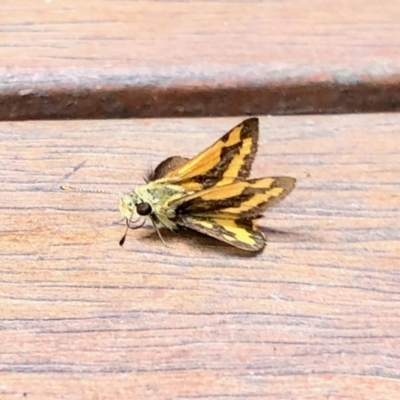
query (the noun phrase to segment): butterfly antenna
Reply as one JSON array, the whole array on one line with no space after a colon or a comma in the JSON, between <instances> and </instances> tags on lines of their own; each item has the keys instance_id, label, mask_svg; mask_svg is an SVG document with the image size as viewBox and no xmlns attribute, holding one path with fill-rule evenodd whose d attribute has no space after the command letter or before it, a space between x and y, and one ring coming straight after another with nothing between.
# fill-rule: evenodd
<instances>
[{"instance_id":1,"label":"butterfly antenna","mask_svg":"<svg viewBox=\"0 0 400 400\"><path fill-rule=\"evenodd\" d=\"M133 221L130 219L126 219L126 229L124 234L122 238L120 239L119 243L122 248L124 244L127 236L127 234L129 229L136 229L140 228L145 224L146 220L142 220L144 221L140 224L136 226L131 226L131 223L134 222L138 221L138 219L134 221Z\"/></svg>"},{"instance_id":2,"label":"butterfly antenna","mask_svg":"<svg viewBox=\"0 0 400 400\"><path fill-rule=\"evenodd\" d=\"M129 228L128 224L127 224L125 232L121 239L120 239L119 244L122 248L124 244L126 239Z\"/></svg>"},{"instance_id":3,"label":"butterfly antenna","mask_svg":"<svg viewBox=\"0 0 400 400\"><path fill-rule=\"evenodd\" d=\"M168 246L164 240L158 227L154 221L153 218L150 218L154 227L156 230L158 235L162 242L166 247L171 247L169 246Z\"/></svg>"},{"instance_id":4,"label":"butterfly antenna","mask_svg":"<svg viewBox=\"0 0 400 400\"><path fill-rule=\"evenodd\" d=\"M61 187L60 185L60 189L66 191L73 191L89 193L97 193L116 194L122 194L119 192L109 190L93 189L88 189L74 188L76 187L66 185L62 185Z\"/></svg>"}]
</instances>

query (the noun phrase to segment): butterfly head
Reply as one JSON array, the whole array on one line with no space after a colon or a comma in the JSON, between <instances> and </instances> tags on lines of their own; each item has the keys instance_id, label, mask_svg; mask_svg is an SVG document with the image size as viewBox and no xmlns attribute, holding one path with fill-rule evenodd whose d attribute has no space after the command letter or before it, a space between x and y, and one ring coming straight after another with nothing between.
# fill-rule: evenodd
<instances>
[{"instance_id":1,"label":"butterfly head","mask_svg":"<svg viewBox=\"0 0 400 400\"><path fill-rule=\"evenodd\" d=\"M122 196L120 201L119 208L122 215L129 220L134 220L141 217L149 216L153 212L151 205L147 202L144 201L134 192L127 194Z\"/></svg>"}]
</instances>

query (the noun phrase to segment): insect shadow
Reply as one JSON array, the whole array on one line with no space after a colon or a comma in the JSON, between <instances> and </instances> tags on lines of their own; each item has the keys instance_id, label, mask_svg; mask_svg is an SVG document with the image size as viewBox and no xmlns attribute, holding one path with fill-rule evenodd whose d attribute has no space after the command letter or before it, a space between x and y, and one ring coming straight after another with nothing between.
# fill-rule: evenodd
<instances>
[{"instance_id":1,"label":"insect shadow","mask_svg":"<svg viewBox=\"0 0 400 400\"><path fill-rule=\"evenodd\" d=\"M166 229L162 229L162 235L167 245L167 248L177 248L184 244L189 247L194 248L201 249L202 252L215 253L246 258L251 258L256 256L263 252L264 248L255 252L251 252L237 248L216 239L190 229L182 228L177 232L173 232ZM293 233L286 231L264 227L259 227L259 230L264 233L267 239L267 247L268 245L268 238L275 236L292 236ZM141 240L154 242L154 246L158 244L164 248L166 247L161 243L157 232L152 231L139 238Z\"/></svg>"}]
</instances>

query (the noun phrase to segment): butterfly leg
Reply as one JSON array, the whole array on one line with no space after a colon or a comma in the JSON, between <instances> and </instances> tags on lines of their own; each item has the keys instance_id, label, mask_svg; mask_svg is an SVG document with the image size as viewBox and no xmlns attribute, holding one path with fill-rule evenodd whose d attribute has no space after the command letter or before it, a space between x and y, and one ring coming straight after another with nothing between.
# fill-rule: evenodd
<instances>
[{"instance_id":1,"label":"butterfly leg","mask_svg":"<svg viewBox=\"0 0 400 400\"><path fill-rule=\"evenodd\" d=\"M150 215L150 218L153 225L156 230L158 235L162 242L166 247L171 247L167 245L162 236L158 226L154 218Z\"/></svg>"}]
</instances>

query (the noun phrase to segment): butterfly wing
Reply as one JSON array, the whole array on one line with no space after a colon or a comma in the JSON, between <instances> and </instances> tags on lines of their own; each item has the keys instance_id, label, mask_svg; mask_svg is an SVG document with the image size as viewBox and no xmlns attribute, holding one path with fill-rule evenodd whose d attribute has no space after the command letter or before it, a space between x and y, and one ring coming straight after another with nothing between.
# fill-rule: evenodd
<instances>
[{"instance_id":1,"label":"butterfly wing","mask_svg":"<svg viewBox=\"0 0 400 400\"><path fill-rule=\"evenodd\" d=\"M256 230L250 220L229 219L221 218L217 216L211 217L192 216L188 215L183 220L183 225L186 227L212 237L241 249L249 251L260 251L265 245L265 240L264 236L260 231Z\"/></svg>"},{"instance_id":2,"label":"butterfly wing","mask_svg":"<svg viewBox=\"0 0 400 400\"><path fill-rule=\"evenodd\" d=\"M259 129L258 118L250 118L235 127L227 133L219 140L207 149L194 158L164 174L162 180L169 183L178 184L189 191L197 191L206 189L215 186L220 186L248 178L255 155L257 151Z\"/></svg>"},{"instance_id":3,"label":"butterfly wing","mask_svg":"<svg viewBox=\"0 0 400 400\"><path fill-rule=\"evenodd\" d=\"M156 180L163 178L167 173L180 167L189 161L190 159L185 157L177 156L172 156L161 162L154 170L150 170L149 173L145 176L145 180L147 183Z\"/></svg>"},{"instance_id":4,"label":"butterfly wing","mask_svg":"<svg viewBox=\"0 0 400 400\"><path fill-rule=\"evenodd\" d=\"M287 196L293 190L295 183L295 179L290 177L270 177L237 182L224 186L216 186L172 201L169 206L175 209L177 214L182 215L205 215L218 213L226 216L226 218L234 218L239 216L242 218L254 218L258 216L267 208L272 206Z\"/></svg>"},{"instance_id":5,"label":"butterfly wing","mask_svg":"<svg viewBox=\"0 0 400 400\"><path fill-rule=\"evenodd\" d=\"M264 210L280 201L290 193L295 185L295 179L288 177L271 177L237 182L224 186L216 186L173 201L170 205L175 211L178 224L195 230L231 244L242 249L254 251L260 250L264 246L265 242L263 235L253 226L252 219L257 218Z\"/></svg>"}]
</instances>

